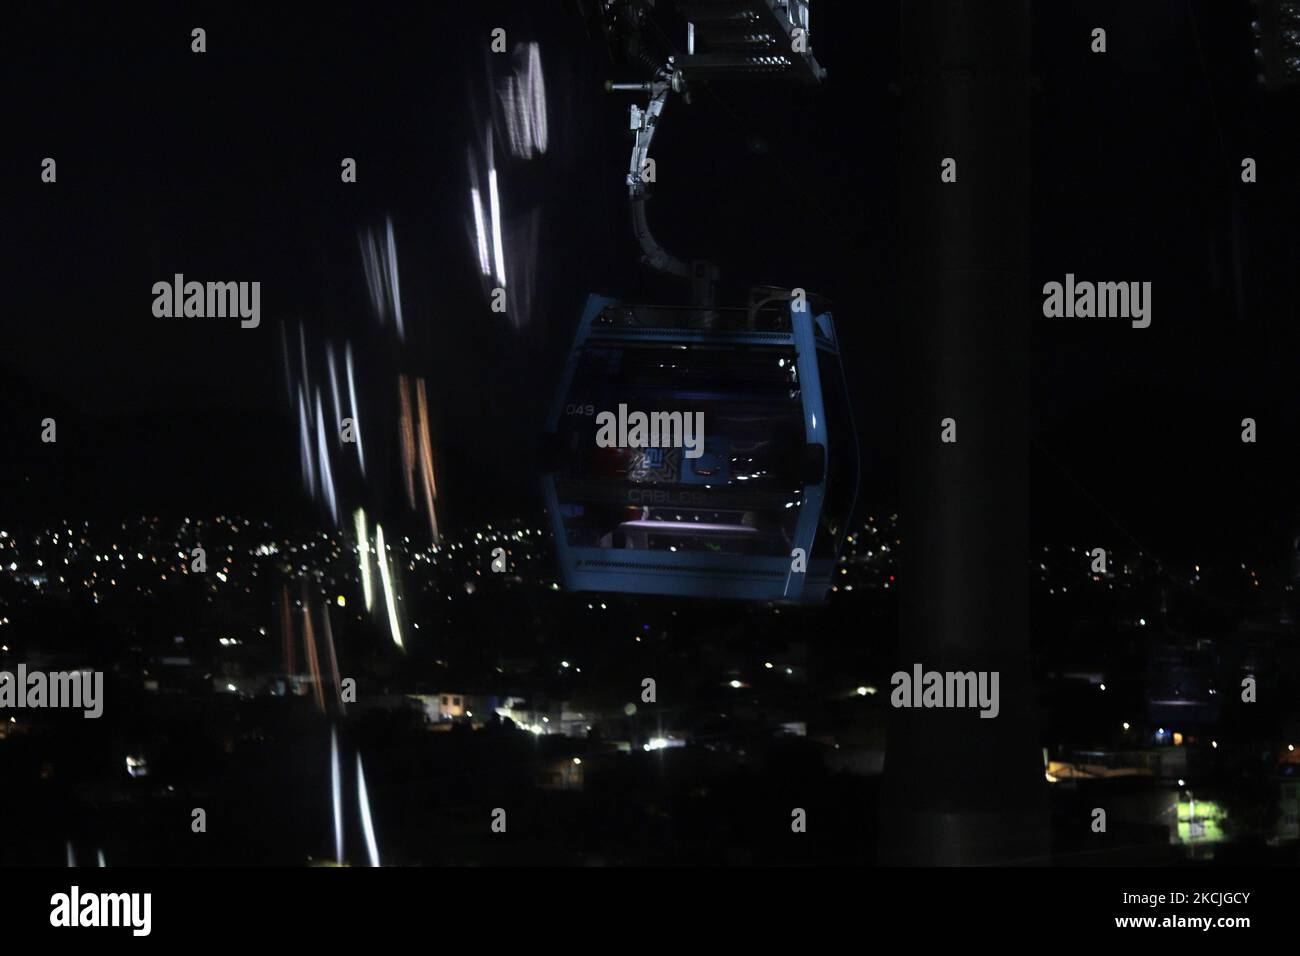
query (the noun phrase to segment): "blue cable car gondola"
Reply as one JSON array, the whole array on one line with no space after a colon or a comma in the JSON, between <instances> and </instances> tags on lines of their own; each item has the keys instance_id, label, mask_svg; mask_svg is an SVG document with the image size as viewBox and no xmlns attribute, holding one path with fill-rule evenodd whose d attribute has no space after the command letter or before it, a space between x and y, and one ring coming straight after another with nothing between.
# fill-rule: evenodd
<instances>
[{"instance_id":1,"label":"blue cable car gondola","mask_svg":"<svg viewBox=\"0 0 1300 956\"><path fill-rule=\"evenodd\" d=\"M625 305L594 295L588 301L548 423L545 493L565 585L569 589L817 603L825 598L855 499L858 475L856 438L831 314L798 309L791 301L738 309ZM698 458L672 447L599 447L596 416L621 406L647 413L701 413L705 427Z\"/></svg>"},{"instance_id":2,"label":"blue cable car gondola","mask_svg":"<svg viewBox=\"0 0 1300 956\"><path fill-rule=\"evenodd\" d=\"M565 586L570 589L818 604L825 599L854 502L858 479L856 436L832 317L799 290L757 289L748 308L719 308L712 303L718 270L706 261L686 262L663 249L649 230L646 212L650 145L669 95L701 77L781 74L815 83L824 74L810 53L769 56L773 43L792 50L792 31L807 29L807 2L688 0L693 24L684 59L670 58L644 82L606 84L609 90L650 94L646 108L630 108L635 141L626 178L633 229L648 267L692 283L695 306L630 305L594 295L588 299L550 416L543 451L544 491ZM661 422L699 422L703 426L688 450L681 441L602 441L598 420L630 410ZM728 23L741 15L760 50L735 53ZM711 40L727 53L707 52Z\"/></svg>"}]
</instances>

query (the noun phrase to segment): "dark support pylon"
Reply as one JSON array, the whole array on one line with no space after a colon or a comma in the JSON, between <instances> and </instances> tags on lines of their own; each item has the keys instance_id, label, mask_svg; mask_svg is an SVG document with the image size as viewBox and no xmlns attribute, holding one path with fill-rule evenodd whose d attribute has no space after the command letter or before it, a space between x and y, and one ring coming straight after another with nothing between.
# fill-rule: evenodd
<instances>
[{"instance_id":1,"label":"dark support pylon","mask_svg":"<svg viewBox=\"0 0 1300 956\"><path fill-rule=\"evenodd\" d=\"M905 380L901 424L902 553L900 642L896 670L998 672L999 713L982 719L978 708L892 709L884 785L881 862L912 864L978 864L1034 860L1047 850L1044 765L1034 722L1029 635L1028 359L1031 309L1028 282L1030 135L1029 73L1030 33L1029 0L906 0L901 13L903 72L901 184ZM942 419L955 420L955 443L941 442ZM955 159L955 183L941 180L942 162Z\"/></svg>"}]
</instances>

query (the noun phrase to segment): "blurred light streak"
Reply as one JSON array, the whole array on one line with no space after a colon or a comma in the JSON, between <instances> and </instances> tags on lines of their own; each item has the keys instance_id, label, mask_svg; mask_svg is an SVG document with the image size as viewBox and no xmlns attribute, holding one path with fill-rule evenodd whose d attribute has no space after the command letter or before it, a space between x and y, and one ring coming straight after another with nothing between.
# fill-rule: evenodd
<instances>
[{"instance_id":1,"label":"blurred light streak","mask_svg":"<svg viewBox=\"0 0 1300 956\"><path fill-rule=\"evenodd\" d=\"M432 537L435 542L440 538L436 510L437 491L433 463L426 392L424 379L420 378L416 380L418 410L421 474L427 512L430 523Z\"/></svg>"},{"instance_id":2,"label":"blurred light streak","mask_svg":"<svg viewBox=\"0 0 1300 956\"><path fill-rule=\"evenodd\" d=\"M360 419L356 394L351 346L349 341L345 346L345 358L351 416L353 420L353 431L356 441L360 470L364 479L366 470Z\"/></svg>"},{"instance_id":3,"label":"blurred light streak","mask_svg":"<svg viewBox=\"0 0 1300 956\"><path fill-rule=\"evenodd\" d=\"M356 531L358 555L364 598L367 611L372 610L373 602L373 587L370 566L370 548L367 535L366 520L364 509L359 508L354 511L354 522Z\"/></svg>"},{"instance_id":4,"label":"blurred light streak","mask_svg":"<svg viewBox=\"0 0 1300 956\"><path fill-rule=\"evenodd\" d=\"M75 855L71 841L67 841L66 846L66 851L67 867L77 867Z\"/></svg>"},{"instance_id":5,"label":"blurred light streak","mask_svg":"<svg viewBox=\"0 0 1300 956\"><path fill-rule=\"evenodd\" d=\"M331 342L327 340L326 347L326 354L333 403L336 443L336 447L342 449L342 421L343 417L340 396L340 390L336 367L336 357Z\"/></svg>"},{"instance_id":6,"label":"blurred light streak","mask_svg":"<svg viewBox=\"0 0 1300 956\"><path fill-rule=\"evenodd\" d=\"M300 360L302 375L301 387L304 388L307 394L311 394L311 389L310 378L308 369L307 354L305 335L305 330L303 325L300 321L299 326L300 352Z\"/></svg>"},{"instance_id":7,"label":"blurred light streak","mask_svg":"<svg viewBox=\"0 0 1300 956\"><path fill-rule=\"evenodd\" d=\"M323 624L330 668L335 691L335 699L340 713L346 713L346 707L342 697L341 678L337 660L334 638L333 639L331 619L328 600L324 603L323 618Z\"/></svg>"},{"instance_id":8,"label":"blurred light streak","mask_svg":"<svg viewBox=\"0 0 1300 956\"><path fill-rule=\"evenodd\" d=\"M341 777L336 728L331 725L331 772L336 860L339 864L343 864L343 831L341 785Z\"/></svg>"},{"instance_id":9,"label":"blurred light streak","mask_svg":"<svg viewBox=\"0 0 1300 956\"><path fill-rule=\"evenodd\" d=\"M409 506L413 511L416 507L414 481L415 435L407 375L398 374L400 416L399 429L404 482Z\"/></svg>"},{"instance_id":10,"label":"blurred light streak","mask_svg":"<svg viewBox=\"0 0 1300 956\"><path fill-rule=\"evenodd\" d=\"M514 252L511 262L512 283L507 293L509 318L516 329L528 323L536 286L536 262L538 255L541 215L539 209L532 209L525 220L513 228L510 238L510 246Z\"/></svg>"},{"instance_id":11,"label":"blurred light streak","mask_svg":"<svg viewBox=\"0 0 1300 956\"><path fill-rule=\"evenodd\" d=\"M102 867L106 867L106 862L104 853L102 849L97 849L97 865L102 868Z\"/></svg>"},{"instance_id":12,"label":"blurred light streak","mask_svg":"<svg viewBox=\"0 0 1300 956\"><path fill-rule=\"evenodd\" d=\"M310 677L312 681L318 709L322 714L326 711L323 686L312 620L304 584L303 605L302 609L304 626L304 648Z\"/></svg>"},{"instance_id":13,"label":"blurred light streak","mask_svg":"<svg viewBox=\"0 0 1300 956\"><path fill-rule=\"evenodd\" d=\"M299 385L298 398L300 425L300 455L304 481L310 495L314 498L316 494L316 481L315 466L313 462L312 445L310 434L309 415L303 390L303 386Z\"/></svg>"},{"instance_id":14,"label":"blurred light streak","mask_svg":"<svg viewBox=\"0 0 1300 956\"><path fill-rule=\"evenodd\" d=\"M375 837L361 757L359 752L357 758L357 771L359 800L362 814L362 820L371 866L376 867L380 866L379 854Z\"/></svg>"},{"instance_id":15,"label":"blurred light streak","mask_svg":"<svg viewBox=\"0 0 1300 956\"><path fill-rule=\"evenodd\" d=\"M539 46L535 41L526 45L516 45L515 56L523 55L527 60L522 69L516 68L513 74L498 85L498 97L505 117L508 137L513 154L518 158L529 159L535 154L545 154L548 144L548 125L545 87Z\"/></svg>"},{"instance_id":16,"label":"blurred light streak","mask_svg":"<svg viewBox=\"0 0 1300 956\"><path fill-rule=\"evenodd\" d=\"M386 221L388 258L387 265L389 277L389 292L394 311L395 321L398 333L400 339L404 340L404 328L402 311L396 247L392 221L390 216Z\"/></svg>"},{"instance_id":17,"label":"blurred light streak","mask_svg":"<svg viewBox=\"0 0 1300 956\"><path fill-rule=\"evenodd\" d=\"M495 139L489 126L484 130L482 155L487 155L486 163L479 160L480 153L471 142L466 151L469 175L471 219L465 224L477 256L485 296L492 298L497 288L506 290L505 313L514 327L521 328L528 323L537 283L537 264L542 211L536 207L519 215L510 223L504 223L499 179L494 157ZM488 195L484 196L480 185L485 169ZM489 209L484 209L485 199Z\"/></svg>"},{"instance_id":18,"label":"blurred light streak","mask_svg":"<svg viewBox=\"0 0 1300 956\"><path fill-rule=\"evenodd\" d=\"M491 273L485 223L482 206L482 199L477 185L471 187L470 192L480 269L482 275L488 277Z\"/></svg>"},{"instance_id":19,"label":"blurred light streak","mask_svg":"<svg viewBox=\"0 0 1300 956\"><path fill-rule=\"evenodd\" d=\"M492 154L492 140L488 140L488 159L489 165L488 176L492 237L495 273L499 286L503 287L507 284L501 222L500 202L497 173Z\"/></svg>"},{"instance_id":20,"label":"blurred light streak","mask_svg":"<svg viewBox=\"0 0 1300 956\"><path fill-rule=\"evenodd\" d=\"M316 409L317 447L321 484L321 488L334 523L338 525L338 509L327 444L324 429L324 420L320 393L318 388L316 394Z\"/></svg>"},{"instance_id":21,"label":"blurred light streak","mask_svg":"<svg viewBox=\"0 0 1300 956\"><path fill-rule=\"evenodd\" d=\"M358 236L364 270L373 308L382 325L386 318L386 302L381 281L379 260L380 256L378 246L372 231L367 230L364 236Z\"/></svg>"},{"instance_id":22,"label":"blurred light streak","mask_svg":"<svg viewBox=\"0 0 1300 956\"><path fill-rule=\"evenodd\" d=\"M400 648L404 648L397 611L394 592L382 527L377 522L376 529L376 538L377 556L381 579L385 597L391 633L395 644Z\"/></svg>"}]
</instances>

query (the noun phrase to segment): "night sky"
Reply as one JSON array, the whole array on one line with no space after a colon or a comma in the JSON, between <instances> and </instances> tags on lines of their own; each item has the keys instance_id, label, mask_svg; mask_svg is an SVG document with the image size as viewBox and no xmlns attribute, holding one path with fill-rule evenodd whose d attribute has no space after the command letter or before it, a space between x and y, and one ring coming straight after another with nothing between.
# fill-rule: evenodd
<instances>
[{"instance_id":1,"label":"night sky","mask_svg":"<svg viewBox=\"0 0 1300 956\"><path fill-rule=\"evenodd\" d=\"M278 518L315 516L298 477L296 425L288 406L279 331L354 343L378 433L392 428L391 371L427 378L442 500L451 526L536 510L534 449L553 386L587 292L682 301L684 295L638 269L624 198L627 98L601 92L605 78L628 79L566 3L481 1L449 14L451 4L235 14L222 10L111 13L52 3L6 30L5 244L7 311L0 362L5 519L233 510ZM1035 438L1033 515L1039 532L1129 534L1168 560L1194 560L1204 551L1279 559L1300 523L1295 497L1300 238L1300 103L1295 92L1265 94L1255 83L1246 2L1111 1L1072 11L1046 1L1035 5L1032 275L1024 306L1039 316L1042 282L1065 278L1153 282L1153 327L1137 331L1121 321L1035 319L1033 351ZM863 450L864 508L884 511L896 503L897 337L907 312L898 292L898 3L818 3L812 45L830 77L816 90L717 85L669 103L655 149L660 176L650 220L669 249L720 262L724 297L738 304L751 283L799 285L833 298ZM494 69L486 35L498 25L515 41L541 44L550 144L543 157L499 162L505 220L533 224L533 294L518 324L490 312L481 291L469 219L466 151L485 113ZM235 320L153 318L151 285L178 272L195 279L262 282L262 326L244 331ZM371 314L356 236L393 218L408 336L402 348ZM57 447L39 443L39 420L49 414L60 423ZM1090 54L1088 32L1106 26L1110 52ZM1240 183L1241 157L1259 161L1259 183ZM1238 440L1244 416L1259 421L1258 445ZM342 157L358 159L358 183L339 182ZM57 158L58 184L40 183L42 157ZM191 27L207 29L208 53L190 53ZM375 455L396 460L390 440Z\"/></svg>"}]
</instances>

